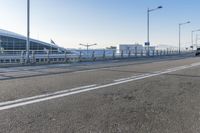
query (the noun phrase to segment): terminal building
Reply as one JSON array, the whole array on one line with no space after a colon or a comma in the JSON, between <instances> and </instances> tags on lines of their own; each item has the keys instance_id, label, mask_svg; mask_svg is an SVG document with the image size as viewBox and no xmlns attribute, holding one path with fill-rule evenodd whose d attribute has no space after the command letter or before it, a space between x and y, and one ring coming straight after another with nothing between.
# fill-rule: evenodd
<instances>
[{"instance_id":1,"label":"terminal building","mask_svg":"<svg viewBox=\"0 0 200 133\"><path fill-rule=\"evenodd\" d=\"M131 50L131 52L136 52L134 51L140 52L144 50L144 47L142 45L138 44L120 44L119 47L120 52L124 51L123 52L124 54L128 54Z\"/></svg>"},{"instance_id":2,"label":"terminal building","mask_svg":"<svg viewBox=\"0 0 200 133\"><path fill-rule=\"evenodd\" d=\"M145 46L138 44L120 44L119 47L120 52L124 51L123 52L124 54L128 54L130 51L133 52L137 51L138 52L147 51L149 49L150 51L151 52L156 50L155 46L149 46L149 48L147 46Z\"/></svg>"},{"instance_id":3,"label":"terminal building","mask_svg":"<svg viewBox=\"0 0 200 133\"><path fill-rule=\"evenodd\" d=\"M13 53L11 52L26 50L26 40L27 38L25 36L15 33L1 29L0 30L0 50L1 54L2 52ZM57 44L48 43L33 39L30 39L30 51L40 52L43 51L48 51L56 53L62 53L66 51L67 50L63 48L56 45Z\"/></svg>"}]
</instances>

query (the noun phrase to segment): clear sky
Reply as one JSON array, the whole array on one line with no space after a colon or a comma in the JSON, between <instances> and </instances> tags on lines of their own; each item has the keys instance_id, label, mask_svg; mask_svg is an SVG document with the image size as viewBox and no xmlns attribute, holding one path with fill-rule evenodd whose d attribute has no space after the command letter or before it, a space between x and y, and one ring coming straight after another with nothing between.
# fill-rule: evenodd
<instances>
[{"instance_id":1,"label":"clear sky","mask_svg":"<svg viewBox=\"0 0 200 133\"><path fill-rule=\"evenodd\" d=\"M178 24L181 22L191 21L193 23L182 26L182 43L186 44L191 42L190 35L191 37L191 30L198 29L200 28L200 19L199 15L200 11L200 0L31 0L31 37L37 39L47 42L50 42L51 37L56 43L62 46L68 48L80 47L78 43L97 43L99 48L100 47L116 46L121 43L125 44L136 43L144 44L146 40L146 12L147 8L155 8L161 4L164 8L150 13L150 41L154 44L167 44L177 46L178 42ZM3 29L26 35L26 4L27 0L0 0L0 28Z\"/></svg>"}]
</instances>

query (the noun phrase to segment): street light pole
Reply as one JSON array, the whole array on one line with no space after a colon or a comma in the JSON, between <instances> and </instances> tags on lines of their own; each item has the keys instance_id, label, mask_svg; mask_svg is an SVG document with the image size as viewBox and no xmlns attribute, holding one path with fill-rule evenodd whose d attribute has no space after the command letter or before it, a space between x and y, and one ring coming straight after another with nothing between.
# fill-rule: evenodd
<instances>
[{"instance_id":1,"label":"street light pole","mask_svg":"<svg viewBox=\"0 0 200 133\"><path fill-rule=\"evenodd\" d=\"M30 43L30 0L27 0L27 36L26 49L26 62L27 64L30 63L29 55Z\"/></svg>"},{"instance_id":2,"label":"street light pole","mask_svg":"<svg viewBox=\"0 0 200 133\"><path fill-rule=\"evenodd\" d=\"M181 39L181 24L179 24L179 53L180 55L180 51Z\"/></svg>"},{"instance_id":3,"label":"street light pole","mask_svg":"<svg viewBox=\"0 0 200 133\"><path fill-rule=\"evenodd\" d=\"M181 54L181 26L187 24L191 23L189 22L191 21L188 21L184 23L180 23L179 26L179 54Z\"/></svg>"},{"instance_id":4,"label":"street light pole","mask_svg":"<svg viewBox=\"0 0 200 133\"><path fill-rule=\"evenodd\" d=\"M88 55L89 47L96 45L98 44L89 44L91 45L87 44L80 44L78 45L85 46L87 49L87 57Z\"/></svg>"},{"instance_id":5,"label":"street light pole","mask_svg":"<svg viewBox=\"0 0 200 133\"><path fill-rule=\"evenodd\" d=\"M150 39L150 27L149 29L150 25L149 27L150 23L150 12L163 8L162 6L158 6L158 7L154 9L149 9L148 7L147 12L147 42L145 44L148 48L147 52L148 50L148 55L149 57L149 53Z\"/></svg>"},{"instance_id":6,"label":"street light pole","mask_svg":"<svg viewBox=\"0 0 200 133\"><path fill-rule=\"evenodd\" d=\"M147 39L148 47L150 45L149 38L149 24L150 26L149 21L149 14L150 12L148 7L147 14Z\"/></svg>"},{"instance_id":7,"label":"street light pole","mask_svg":"<svg viewBox=\"0 0 200 133\"><path fill-rule=\"evenodd\" d=\"M191 46L194 47L193 42L193 35L194 31L192 31L191 34ZM192 47L192 49L193 49L193 48Z\"/></svg>"}]
</instances>

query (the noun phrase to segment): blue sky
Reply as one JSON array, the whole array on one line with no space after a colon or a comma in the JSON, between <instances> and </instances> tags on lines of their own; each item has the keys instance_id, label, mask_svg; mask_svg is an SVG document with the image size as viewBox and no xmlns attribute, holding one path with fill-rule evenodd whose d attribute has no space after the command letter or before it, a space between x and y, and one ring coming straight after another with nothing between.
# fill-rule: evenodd
<instances>
[{"instance_id":1,"label":"blue sky","mask_svg":"<svg viewBox=\"0 0 200 133\"><path fill-rule=\"evenodd\" d=\"M60 45L67 48L80 47L78 43L97 43L99 48L100 47L116 46L121 43L125 44L128 43L139 43L143 44L146 40L146 12L147 8L154 8L162 4L163 9L150 13L150 41L154 44L167 44L177 46L178 42L178 24L181 22L190 21L193 23L182 26L182 43L186 45L191 42L190 36L192 30L200 28L200 19L199 15L200 5L200 0L31 0L31 37L37 39L44 41L49 42L51 38ZM0 0L0 28L16 32L21 34L26 35L26 0Z\"/></svg>"}]
</instances>

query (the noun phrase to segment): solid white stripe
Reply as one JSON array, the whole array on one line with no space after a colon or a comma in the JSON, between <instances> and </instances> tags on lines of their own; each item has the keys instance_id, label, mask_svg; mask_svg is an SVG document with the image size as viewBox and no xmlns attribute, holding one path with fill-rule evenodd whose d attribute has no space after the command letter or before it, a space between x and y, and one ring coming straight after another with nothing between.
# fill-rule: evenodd
<instances>
[{"instance_id":1,"label":"solid white stripe","mask_svg":"<svg viewBox=\"0 0 200 133\"><path fill-rule=\"evenodd\" d=\"M36 96L25 98L12 101L9 101L0 103L0 106L5 106L10 104L14 104L17 103L31 100L36 99L37 99L50 96L55 95L61 94L73 91L76 91L82 89L90 88L98 85L94 84L92 85L84 86L71 89L69 89L61 91L50 93Z\"/></svg>"},{"instance_id":2,"label":"solid white stripe","mask_svg":"<svg viewBox=\"0 0 200 133\"><path fill-rule=\"evenodd\" d=\"M89 88L84 89L71 92L62 94L55 95L41 98L37 99L34 99L29 101L25 101L20 103L16 103L9 105L1 107L0 106L0 111L3 110L14 108L27 105L35 103L39 103L40 102L54 99L63 97L71 95L85 92L98 89L103 88L110 87L112 86L121 84L129 82L138 80L147 78L156 76L168 73L174 72L180 70L187 69L185 68L190 68L195 66L199 66L200 64L200 63L195 63L197 64L192 64L190 65L177 67L173 69L173 68L169 70L169 69L165 71L163 71L159 73L150 74L145 76L138 77L131 79L126 80L113 83L108 84L95 87ZM20 99L18 100L22 100L24 99ZM1 105L3 104L5 103L1 103ZM27 97L26 99L28 99ZM12 102L11 100L10 102Z\"/></svg>"}]
</instances>

